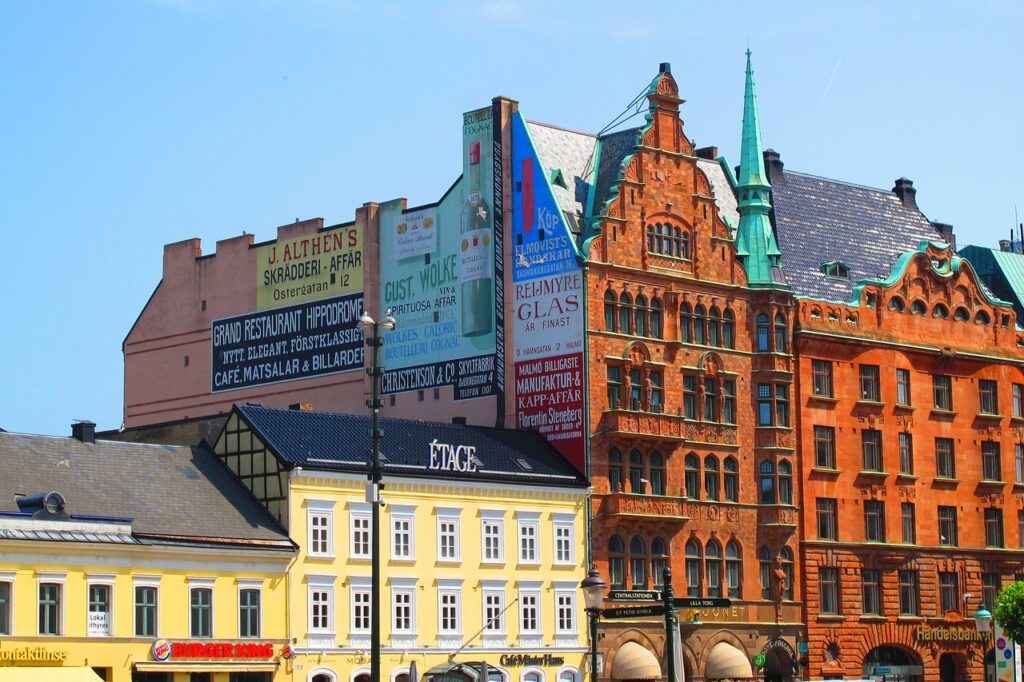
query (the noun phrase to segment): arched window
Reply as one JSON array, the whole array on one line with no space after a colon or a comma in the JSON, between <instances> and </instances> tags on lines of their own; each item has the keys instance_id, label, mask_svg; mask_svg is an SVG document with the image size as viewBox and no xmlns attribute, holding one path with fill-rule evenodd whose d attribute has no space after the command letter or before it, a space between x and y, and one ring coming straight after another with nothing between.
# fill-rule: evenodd
<instances>
[{"instance_id":1,"label":"arched window","mask_svg":"<svg viewBox=\"0 0 1024 682\"><path fill-rule=\"evenodd\" d=\"M927 309L926 304L920 300L916 300L911 303L910 311L912 315L922 315L922 316L927 314Z\"/></svg>"},{"instance_id":2,"label":"arched window","mask_svg":"<svg viewBox=\"0 0 1024 682\"><path fill-rule=\"evenodd\" d=\"M604 296L604 314L606 330L612 332L617 331L616 304L617 298L611 290L607 290Z\"/></svg>"},{"instance_id":3,"label":"arched window","mask_svg":"<svg viewBox=\"0 0 1024 682\"><path fill-rule=\"evenodd\" d=\"M522 678L522 682L543 682L543 673L539 671L534 670L530 670L523 673Z\"/></svg>"},{"instance_id":4,"label":"arched window","mask_svg":"<svg viewBox=\"0 0 1024 682\"><path fill-rule=\"evenodd\" d=\"M721 321L720 312L717 307L713 306L709 310L708 333L708 345L717 346L721 346L721 337L720 330Z\"/></svg>"},{"instance_id":5,"label":"arched window","mask_svg":"<svg viewBox=\"0 0 1024 682\"><path fill-rule=\"evenodd\" d=\"M645 492L643 482L643 467L642 456L639 451L634 449L630 453L629 457L630 461L629 472L630 492L637 494L641 494Z\"/></svg>"},{"instance_id":6,"label":"arched window","mask_svg":"<svg viewBox=\"0 0 1024 682\"><path fill-rule=\"evenodd\" d=\"M775 328L775 352L784 353L788 351L787 336L787 327L786 318L782 313L777 313L774 318Z\"/></svg>"},{"instance_id":7,"label":"arched window","mask_svg":"<svg viewBox=\"0 0 1024 682\"><path fill-rule=\"evenodd\" d=\"M314 670L310 679L310 682L337 682L337 677L333 671L323 670Z\"/></svg>"},{"instance_id":8,"label":"arched window","mask_svg":"<svg viewBox=\"0 0 1024 682\"><path fill-rule=\"evenodd\" d=\"M979 310L975 316L975 324L989 325L992 321L987 311Z\"/></svg>"},{"instance_id":9,"label":"arched window","mask_svg":"<svg viewBox=\"0 0 1024 682\"><path fill-rule=\"evenodd\" d=\"M687 303L683 303L680 307L680 340L684 343L689 343L692 338L692 307Z\"/></svg>"},{"instance_id":10,"label":"arched window","mask_svg":"<svg viewBox=\"0 0 1024 682\"><path fill-rule=\"evenodd\" d=\"M769 319L766 314L762 313L757 316L756 320L757 352L768 352L770 344L770 328Z\"/></svg>"},{"instance_id":11,"label":"arched window","mask_svg":"<svg viewBox=\"0 0 1024 682\"><path fill-rule=\"evenodd\" d=\"M763 546L758 550L759 570L761 592L761 598L768 601L771 597L770 591L771 581L771 561L770 552L767 546Z\"/></svg>"},{"instance_id":12,"label":"arched window","mask_svg":"<svg viewBox=\"0 0 1024 682\"><path fill-rule=\"evenodd\" d=\"M653 225L649 225L647 228L647 249L649 253L658 253L660 250L660 237L659 230Z\"/></svg>"},{"instance_id":13,"label":"arched window","mask_svg":"<svg viewBox=\"0 0 1024 682\"><path fill-rule=\"evenodd\" d=\"M759 469L760 477L760 504L776 504L775 475L775 465L769 460L765 460L761 462Z\"/></svg>"},{"instance_id":14,"label":"arched window","mask_svg":"<svg viewBox=\"0 0 1024 682\"><path fill-rule=\"evenodd\" d=\"M706 575L707 596L714 598L722 598L722 562L721 549L719 544L716 540L711 540L707 543L705 559Z\"/></svg>"},{"instance_id":15,"label":"arched window","mask_svg":"<svg viewBox=\"0 0 1024 682\"><path fill-rule=\"evenodd\" d=\"M949 310L945 305L941 303L937 303L933 309L933 316L937 318L948 319L949 315Z\"/></svg>"},{"instance_id":16,"label":"arched window","mask_svg":"<svg viewBox=\"0 0 1024 682\"><path fill-rule=\"evenodd\" d=\"M566 669L559 672L558 678L558 682L580 682L579 672L574 669Z\"/></svg>"},{"instance_id":17,"label":"arched window","mask_svg":"<svg viewBox=\"0 0 1024 682\"><path fill-rule=\"evenodd\" d=\"M689 233L685 231L681 231L679 243L680 247L680 257L686 259L690 259L689 238Z\"/></svg>"},{"instance_id":18,"label":"arched window","mask_svg":"<svg viewBox=\"0 0 1024 682\"><path fill-rule=\"evenodd\" d=\"M665 460L663 455L656 451L651 453L649 458L650 478L650 493L654 495L666 495L665 480Z\"/></svg>"},{"instance_id":19,"label":"arched window","mask_svg":"<svg viewBox=\"0 0 1024 682\"><path fill-rule=\"evenodd\" d=\"M650 303L650 334L652 338L663 338L663 314L661 301L657 298L653 298Z\"/></svg>"},{"instance_id":20,"label":"arched window","mask_svg":"<svg viewBox=\"0 0 1024 682\"><path fill-rule=\"evenodd\" d=\"M741 552L738 544L734 539L726 545L726 579L728 592L727 597L738 600L741 596L742 568Z\"/></svg>"},{"instance_id":21,"label":"arched window","mask_svg":"<svg viewBox=\"0 0 1024 682\"><path fill-rule=\"evenodd\" d=\"M969 321L970 317L970 313L966 308L962 307L957 307L954 312L953 317L955 321L964 322Z\"/></svg>"},{"instance_id":22,"label":"arched window","mask_svg":"<svg viewBox=\"0 0 1024 682\"><path fill-rule=\"evenodd\" d=\"M668 551L667 544L663 538L659 537L654 537L651 542L651 567L652 579L655 589L661 589L664 585L664 570L668 565Z\"/></svg>"},{"instance_id":23,"label":"arched window","mask_svg":"<svg viewBox=\"0 0 1024 682\"><path fill-rule=\"evenodd\" d=\"M645 589L646 585L646 554L644 542L639 536L634 536L630 542L630 567L631 589Z\"/></svg>"},{"instance_id":24,"label":"arched window","mask_svg":"<svg viewBox=\"0 0 1024 682\"><path fill-rule=\"evenodd\" d=\"M619 297L619 321L618 330L620 333L627 334L631 333L631 324L632 298L628 293L624 292Z\"/></svg>"},{"instance_id":25,"label":"arched window","mask_svg":"<svg viewBox=\"0 0 1024 682\"><path fill-rule=\"evenodd\" d=\"M609 540L609 570L611 585L612 589L625 589L624 548L622 540L615 534Z\"/></svg>"},{"instance_id":26,"label":"arched window","mask_svg":"<svg viewBox=\"0 0 1024 682\"><path fill-rule=\"evenodd\" d=\"M794 560L792 550L788 547L784 546L780 553L782 569L785 575L785 584L783 588L783 599L792 601L794 598L794 593L793 589L794 581Z\"/></svg>"},{"instance_id":27,"label":"arched window","mask_svg":"<svg viewBox=\"0 0 1024 682\"><path fill-rule=\"evenodd\" d=\"M674 239L673 240L673 255L678 258L682 256L682 247L681 242L683 235L682 230L678 227L673 227L672 231Z\"/></svg>"},{"instance_id":28,"label":"arched window","mask_svg":"<svg viewBox=\"0 0 1024 682\"><path fill-rule=\"evenodd\" d=\"M709 455L704 458L704 485L707 500L719 500L719 480L718 461L716 457Z\"/></svg>"},{"instance_id":29,"label":"arched window","mask_svg":"<svg viewBox=\"0 0 1024 682\"><path fill-rule=\"evenodd\" d=\"M614 447L609 450L609 481L611 492L617 492L621 490L623 485L622 454L620 450Z\"/></svg>"},{"instance_id":30,"label":"arched window","mask_svg":"<svg viewBox=\"0 0 1024 682\"><path fill-rule=\"evenodd\" d=\"M702 561L700 544L692 538L685 544L685 565L687 589L687 596L692 597L701 597L701 591Z\"/></svg>"},{"instance_id":31,"label":"arched window","mask_svg":"<svg viewBox=\"0 0 1024 682\"><path fill-rule=\"evenodd\" d=\"M727 348L735 348L735 321L734 314L730 309L725 309L723 317L722 329L723 345Z\"/></svg>"},{"instance_id":32,"label":"arched window","mask_svg":"<svg viewBox=\"0 0 1024 682\"><path fill-rule=\"evenodd\" d=\"M793 504L793 498L792 471L790 462L784 459L779 462L778 471L778 482L779 504Z\"/></svg>"},{"instance_id":33,"label":"arched window","mask_svg":"<svg viewBox=\"0 0 1024 682\"><path fill-rule=\"evenodd\" d=\"M685 457L684 464L685 473L684 474L686 496L692 499L699 499L699 460L696 454L690 453Z\"/></svg>"},{"instance_id":34,"label":"arched window","mask_svg":"<svg viewBox=\"0 0 1024 682\"><path fill-rule=\"evenodd\" d=\"M647 336L647 326L646 322L647 316L647 300L644 295L638 294L635 300L634 321L634 331L637 336Z\"/></svg>"},{"instance_id":35,"label":"arched window","mask_svg":"<svg viewBox=\"0 0 1024 682\"><path fill-rule=\"evenodd\" d=\"M893 296L888 302L888 306L889 310L902 313L905 309L905 303L902 298L897 296Z\"/></svg>"},{"instance_id":36,"label":"arched window","mask_svg":"<svg viewBox=\"0 0 1024 682\"><path fill-rule=\"evenodd\" d=\"M738 490L739 484L738 467L738 463L735 457L729 456L724 460L723 467L724 496L726 501L733 502L738 502Z\"/></svg>"},{"instance_id":37,"label":"arched window","mask_svg":"<svg viewBox=\"0 0 1024 682\"><path fill-rule=\"evenodd\" d=\"M697 305L694 310L693 341L697 344L705 345L707 320L706 315L706 308L702 305Z\"/></svg>"}]
</instances>

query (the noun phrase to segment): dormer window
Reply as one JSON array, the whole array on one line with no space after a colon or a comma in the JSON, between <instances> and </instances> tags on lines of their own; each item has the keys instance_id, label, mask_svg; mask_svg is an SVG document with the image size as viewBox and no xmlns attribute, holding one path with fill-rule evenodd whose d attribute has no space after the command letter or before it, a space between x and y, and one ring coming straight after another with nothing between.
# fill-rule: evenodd
<instances>
[{"instance_id":1,"label":"dormer window","mask_svg":"<svg viewBox=\"0 0 1024 682\"><path fill-rule=\"evenodd\" d=\"M551 184L567 190L567 184L565 180L564 175L560 169L553 169L550 175Z\"/></svg>"},{"instance_id":2,"label":"dormer window","mask_svg":"<svg viewBox=\"0 0 1024 682\"><path fill-rule=\"evenodd\" d=\"M840 261L828 261L822 264L821 268L826 277L834 279L849 280L849 270L847 266Z\"/></svg>"}]
</instances>

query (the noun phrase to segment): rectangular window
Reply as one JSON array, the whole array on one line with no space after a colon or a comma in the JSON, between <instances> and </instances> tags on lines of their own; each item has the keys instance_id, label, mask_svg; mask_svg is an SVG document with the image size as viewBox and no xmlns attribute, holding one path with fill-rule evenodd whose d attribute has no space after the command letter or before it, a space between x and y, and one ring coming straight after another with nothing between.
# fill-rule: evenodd
<instances>
[{"instance_id":1,"label":"rectangular window","mask_svg":"<svg viewBox=\"0 0 1024 682\"><path fill-rule=\"evenodd\" d=\"M1019 443L1015 445L1015 483L1024 483L1024 444Z\"/></svg>"},{"instance_id":2,"label":"rectangular window","mask_svg":"<svg viewBox=\"0 0 1024 682\"><path fill-rule=\"evenodd\" d=\"M576 632L575 603L575 593L571 592L556 592L556 634L573 634Z\"/></svg>"},{"instance_id":3,"label":"rectangular window","mask_svg":"<svg viewBox=\"0 0 1024 682\"><path fill-rule=\"evenodd\" d=\"M872 429L863 429L861 433L862 437L862 445L863 467L865 471L883 471L882 442L882 434L880 430Z\"/></svg>"},{"instance_id":4,"label":"rectangular window","mask_svg":"<svg viewBox=\"0 0 1024 682\"><path fill-rule=\"evenodd\" d=\"M910 502L903 502L901 508L902 542L908 544L916 544L916 513L915 504Z\"/></svg>"},{"instance_id":5,"label":"rectangular window","mask_svg":"<svg viewBox=\"0 0 1024 682\"><path fill-rule=\"evenodd\" d=\"M0 581L0 635L8 635L12 634L12 592L12 583L8 581Z\"/></svg>"},{"instance_id":6,"label":"rectangular window","mask_svg":"<svg viewBox=\"0 0 1024 682\"><path fill-rule=\"evenodd\" d=\"M860 399L866 401L881 402L879 367L875 365L860 365Z\"/></svg>"},{"instance_id":7,"label":"rectangular window","mask_svg":"<svg viewBox=\"0 0 1024 682\"><path fill-rule=\"evenodd\" d=\"M982 472L984 480L998 481L1002 480L1001 468L1000 443L993 441L984 441L981 443L982 455Z\"/></svg>"},{"instance_id":8,"label":"rectangular window","mask_svg":"<svg viewBox=\"0 0 1024 682\"><path fill-rule=\"evenodd\" d=\"M940 611L938 615L942 615L951 611L959 612L959 606L960 596L958 586L958 575L954 572L939 571L939 577L940 599Z\"/></svg>"},{"instance_id":9,"label":"rectangular window","mask_svg":"<svg viewBox=\"0 0 1024 682\"><path fill-rule=\"evenodd\" d=\"M956 479L954 444L953 440L948 438L935 438L936 465L936 474L937 478Z\"/></svg>"},{"instance_id":10,"label":"rectangular window","mask_svg":"<svg viewBox=\"0 0 1024 682\"><path fill-rule=\"evenodd\" d=\"M985 508L984 513L985 532L986 540L986 546L991 547L1004 547L1003 520L1002 508Z\"/></svg>"},{"instance_id":11,"label":"rectangular window","mask_svg":"<svg viewBox=\"0 0 1024 682\"><path fill-rule=\"evenodd\" d=\"M555 548L555 564L569 565L574 563L573 553L573 526L570 524L557 524L554 526Z\"/></svg>"},{"instance_id":12,"label":"rectangular window","mask_svg":"<svg viewBox=\"0 0 1024 682\"><path fill-rule=\"evenodd\" d=\"M213 590L209 588L190 588L190 636L196 638L212 638L212 626Z\"/></svg>"},{"instance_id":13,"label":"rectangular window","mask_svg":"<svg viewBox=\"0 0 1024 682\"><path fill-rule=\"evenodd\" d=\"M834 427L815 425L814 430L815 456L815 466L821 468L836 469L835 448L835 431Z\"/></svg>"},{"instance_id":14,"label":"rectangular window","mask_svg":"<svg viewBox=\"0 0 1024 682\"><path fill-rule=\"evenodd\" d=\"M460 561L459 533L459 518L452 516L438 516L439 561Z\"/></svg>"},{"instance_id":15,"label":"rectangular window","mask_svg":"<svg viewBox=\"0 0 1024 682\"><path fill-rule=\"evenodd\" d=\"M1000 575L997 573L986 572L982 574L982 603L986 604L994 604L1000 589Z\"/></svg>"},{"instance_id":16,"label":"rectangular window","mask_svg":"<svg viewBox=\"0 0 1024 682\"><path fill-rule=\"evenodd\" d=\"M391 546L393 559L410 560L414 558L413 552L414 548L413 534L414 528L414 519L413 515L399 514L392 512L391 520L392 532L392 539Z\"/></svg>"},{"instance_id":17,"label":"rectangular window","mask_svg":"<svg viewBox=\"0 0 1024 682\"><path fill-rule=\"evenodd\" d=\"M486 563L503 563L503 522L499 520L484 519L482 523L483 533L483 561Z\"/></svg>"},{"instance_id":18,"label":"rectangular window","mask_svg":"<svg viewBox=\"0 0 1024 682\"><path fill-rule=\"evenodd\" d=\"M618 409L621 401L621 386L622 382L621 373L621 368L618 366L608 366L607 371L607 394L609 409Z\"/></svg>"},{"instance_id":19,"label":"rectangular window","mask_svg":"<svg viewBox=\"0 0 1024 682\"><path fill-rule=\"evenodd\" d=\"M820 601L819 605L820 613L831 615L839 614L839 578L838 569L834 567L821 566L819 570L820 594Z\"/></svg>"},{"instance_id":20,"label":"rectangular window","mask_svg":"<svg viewBox=\"0 0 1024 682\"><path fill-rule=\"evenodd\" d=\"M239 589L239 638L259 638L261 634L261 590L252 588Z\"/></svg>"},{"instance_id":21,"label":"rectangular window","mask_svg":"<svg viewBox=\"0 0 1024 682\"><path fill-rule=\"evenodd\" d=\"M998 385L996 381L983 379L979 381L979 411L984 414L998 414Z\"/></svg>"},{"instance_id":22,"label":"rectangular window","mask_svg":"<svg viewBox=\"0 0 1024 682\"><path fill-rule=\"evenodd\" d=\"M519 522L519 562L522 563L534 564L539 562L537 548L538 524L534 522Z\"/></svg>"},{"instance_id":23,"label":"rectangular window","mask_svg":"<svg viewBox=\"0 0 1024 682\"><path fill-rule=\"evenodd\" d=\"M1013 417L1018 418L1024 418L1024 384L1013 383L1012 388Z\"/></svg>"},{"instance_id":24,"label":"rectangular window","mask_svg":"<svg viewBox=\"0 0 1024 682\"><path fill-rule=\"evenodd\" d=\"M915 616L920 615L919 596L919 585L918 572L915 570L898 570L899 580L900 615L908 615Z\"/></svg>"},{"instance_id":25,"label":"rectangular window","mask_svg":"<svg viewBox=\"0 0 1024 682\"><path fill-rule=\"evenodd\" d=\"M484 595L484 632L493 634L500 633L504 633L503 613L504 609L504 593L496 591L486 591Z\"/></svg>"},{"instance_id":26,"label":"rectangular window","mask_svg":"<svg viewBox=\"0 0 1024 682\"><path fill-rule=\"evenodd\" d=\"M910 369L896 369L897 387L897 404L904 406L910 406L912 403L911 399L910 380Z\"/></svg>"},{"instance_id":27,"label":"rectangular window","mask_svg":"<svg viewBox=\"0 0 1024 682\"><path fill-rule=\"evenodd\" d=\"M818 539L834 540L838 540L837 517L837 508L835 499L825 498L817 498L816 502L817 512L818 534Z\"/></svg>"},{"instance_id":28,"label":"rectangular window","mask_svg":"<svg viewBox=\"0 0 1024 682\"><path fill-rule=\"evenodd\" d=\"M630 395L626 397L630 400L628 409L636 411L641 409L641 397L642 381L641 370L637 368L628 369L628 374L630 381Z\"/></svg>"},{"instance_id":29,"label":"rectangular window","mask_svg":"<svg viewBox=\"0 0 1024 682\"><path fill-rule=\"evenodd\" d=\"M734 380L723 380L722 384L723 388L723 422L731 424L736 424L736 389Z\"/></svg>"},{"instance_id":30,"label":"rectangular window","mask_svg":"<svg viewBox=\"0 0 1024 682\"><path fill-rule=\"evenodd\" d=\"M63 585L59 583L52 583L40 582L39 587L38 616L38 631L40 635L61 635L62 615L62 602L61 598Z\"/></svg>"},{"instance_id":31,"label":"rectangular window","mask_svg":"<svg viewBox=\"0 0 1024 682\"><path fill-rule=\"evenodd\" d=\"M703 421L714 422L718 422L718 381L712 378L705 378L704 383L705 395Z\"/></svg>"},{"instance_id":32,"label":"rectangular window","mask_svg":"<svg viewBox=\"0 0 1024 682\"><path fill-rule=\"evenodd\" d=\"M885 523L884 502L875 500L866 500L864 504L865 532L865 539L869 542L885 542Z\"/></svg>"},{"instance_id":33,"label":"rectangular window","mask_svg":"<svg viewBox=\"0 0 1024 682\"><path fill-rule=\"evenodd\" d=\"M461 609L460 602L460 593L457 591L441 591L439 594L439 608L440 632L446 634L461 634L460 613Z\"/></svg>"},{"instance_id":34,"label":"rectangular window","mask_svg":"<svg viewBox=\"0 0 1024 682\"><path fill-rule=\"evenodd\" d=\"M109 636L111 632L111 584L88 584L88 610L87 635L92 636Z\"/></svg>"},{"instance_id":35,"label":"rectangular window","mask_svg":"<svg viewBox=\"0 0 1024 682\"><path fill-rule=\"evenodd\" d=\"M905 475L914 475L913 437L911 433L902 432L898 434L899 454L899 473Z\"/></svg>"},{"instance_id":36,"label":"rectangular window","mask_svg":"<svg viewBox=\"0 0 1024 682\"><path fill-rule=\"evenodd\" d=\"M534 634L539 633L540 622L539 613L539 594L534 592L520 594L520 624L521 632L525 633Z\"/></svg>"},{"instance_id":37,"label":"rectangular window","mask_svg":"<svg viewBox=\"0 0 1024 682\"><path fill-rule=\"evenodd\" d=\"M1018 510L1018 548L1024 548L1024 510Z\"/></svg>"},{"instance_id":38,"label":"rectangular window","mask_svg":"<svg viewBox=\"0 0 1024 682\"><path fill-rule=\"evenodd\" d=\"M956 507L950 506L938 506L939 538L940 545L951 546L958 546L957 512Z\"/></svg>"},{"instance_id":39,"label":"rectangular window","mask_svg":"<svg viewBox=\"0 0 1024 682\"><path fill-rule=\"evenodd\" d=\"M952 411L953 407L952 396L952 380L950 376L944 375L933 375L933 385L934 409L945 411Z\"/></svg>"},{"instance_id":40,"label":"rectangular window","mask_svg":"<svg viewBox=\"0 0 1024 682\"><path fill-rule=\"evenodd\" d=\"M812 360L812 386L814 395L822 397L833 397L833 386L832 363L826 360Z\"/></svg>"},{"instance_id":41,"label":"rectangular window","mask_svg":"<svg viewBox=\"0 0 1024 682\"><path fill-rule=\"evenodd\" d=\"M771 384L758 384L757 388L758 392L758 425L765 426L769 426L773 424L773 418Z\"/></svg>"},{"instance_id":42,"label":"rectangular window","mask_svg":"<svg viewBox=\"0 0 1024 682\"><path fill-rule=\"evenodd\" d=\"M351 523L350 534L351 532L351 554L352 558L370 558L371 532L371 514L353 512L350 517Z\"/></svg>"},{"instance_id":43,"label":"rectangular window","mask_svg":"<svg viewBox=\"0 0 1024 682\"><path fill-rule=\"evenodd\" d=\"M371 608L372 604L371 597L372 594L370 590L363 588L353 588L351 591L351 606L352 610L351 621L351 628L353 633L369 633L371 629Z\"/></svg>"},{"instance_id":44,"label":"rectangular window","mask_svg":"<svg viewBox=\"0 0 1024 682\"><path fill-rule=\"evenodd\" d=\"M158 588L154 586L146 586L136 585L134 589L135 596L134 600L135 622L134 632L136 637L155 638L158 633L157 626Z\"/></svg>"},{"instance_id":45,"label":"rectangular window","mask_svg":"<svg viewBox=\"0 0 1024 682\"><path fill-rule=\"evenodd\" d=\"M698 419L697 412L696 378L692 375L684 375L683 380L683 397L684 417L688 419L694 420Z\"/></svg>"},{"instance_id":46,"label":"rectangular window","mask_svg":"<svg viewBox=\"0 0 1024 682\"><path fill-rule=\"evenodd\" d=\"M308 515L310 532L309 551L310 555L325 556L333 555L332 546L331 518L333 514L329 511L318 511L310 510Z\"/></svg>"},{"instance_id":47,"label":"rectangular window","mask_svg":"<svg viewBox=\"0 0 1024 682\"><path fill-rule=\"evenodd\" d=\"M310 631L318 633L332 633L332 619L331 621L333 588L322 586L311 586L309 591L310 597Z\"/></svg>"},{"instance_id":48,"label":"rectangular window","mask_svg":"<svg viewBox=\"0 0 1024 682\"><path fill-rule=\"evenodd\" d=\"M779 426L789 426L790 421L789 412L789 398L788 385L784 384L775 384L775 394L776 424Z\"/></svg>"},{"instance_id":49,"label":"rectangular window","mask_svg":"<svg viewBox=\"0 0 1024 682\"><path fill-rule=\"evenodd\" d=\"M393 603L393 612L392 633L411 633L415 631L414 624L413 591L406 589L393 589L392 599Z\"/></svg>"},{"instance_id":50,"label":"rectangular window","mask_svg":"<svg viewBox=\"0 0 1024 682\"><path fill-rule=\"evenodd\" d=\"M660 413L663 411L663 380L661 371L649 371L648 376L651 385L650 402L649 408L651 412Z\"/></svg>"},{"instance_id":51,"label":"rectangular window","mask_svg":"<svg viewBox=\"0 0 1024 682\"><path fill-rule=\"evenodd\" d=\"M881 615L881 589L880 572L877 570L862 570L862 612L866 615Z\"/></svg>"}]
</instances>

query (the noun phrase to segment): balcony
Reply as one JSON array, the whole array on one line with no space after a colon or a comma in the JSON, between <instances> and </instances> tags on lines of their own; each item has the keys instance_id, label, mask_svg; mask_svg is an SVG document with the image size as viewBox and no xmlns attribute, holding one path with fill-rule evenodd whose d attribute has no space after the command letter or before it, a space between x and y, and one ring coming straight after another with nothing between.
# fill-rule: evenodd
<instances>
[{"instance_id":1,"label":"balcony","mask_svg":"<svg viewBox=\"0 0 1024 682\"><path fill-rule=\"evenodd\" d=\"M655 439L694 443L696 445L711 444L737 446L737 430L735 425L722 423L702 422L686 419L682 415L653 412L633 411L613 409L602 413L598 430L606 432L619 432L651 437Z\"/></svg>"},{"instance_id":2,"label":"balcony","mask_svg":"<svg viewBox=\"0 0 1024 682\"><path fill-rule=\"evenodd\" d=\"M793 432L790 428L772 427L757 427L755 434L755 447L759 449L770 449L791 451L795 449L795 437Z\"/></svg>"},{"instance_id":3,"label":"balcony","mask_svg":"<svg viewBox=\"0 0 1024 682\"><path fill-rule=\"evenodd\" d=\"M792 359L789 355L773 353L755 353L752 357L752 371L758 372L769 371L777 372L792 373Z\"/></svg>"},{"instance_id":4,"label":"balcony","mask_svg":"<svg viewBox=\"0 0 1024 682\"><path fill-rule=\"evenodd\" d=\"M766 505L758 507L758 526L768 528L777 528L786 532L792 532L796 530L799 519L799 510L794 507L783 505Z\"/></svg>"}]
</instances>

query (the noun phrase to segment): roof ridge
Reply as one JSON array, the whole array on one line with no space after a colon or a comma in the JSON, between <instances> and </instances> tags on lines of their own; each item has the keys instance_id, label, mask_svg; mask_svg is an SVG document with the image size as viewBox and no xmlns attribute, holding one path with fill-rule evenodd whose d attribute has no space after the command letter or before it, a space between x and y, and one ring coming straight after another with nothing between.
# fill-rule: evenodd
<instances>
[{"instance_id":1,"label":"roof ridge","mask_svg":"<svg viewBox=\"0 0 1024 682\"><path fill-rule=\"evenodd\" d=\"M598 135L569 128L536 120L526 119L527 124L537 125L562 131L580 135L595 139L599 139Z\"/></svg>"},{"instance_id":2,"label":"roof ridge","mask_svg":"<svg viewBox=\"0 0 1024 682\"><path fill-rule=\"evenodd\" d=\"M885 189L842 180L835 179L820 175L786 169L783 169L783 174L786 175L788 174L828 181L835 183L881 193L886 195L890 195L897 199L899 198L890 190Z\"/></svg>"}]
</instances>

